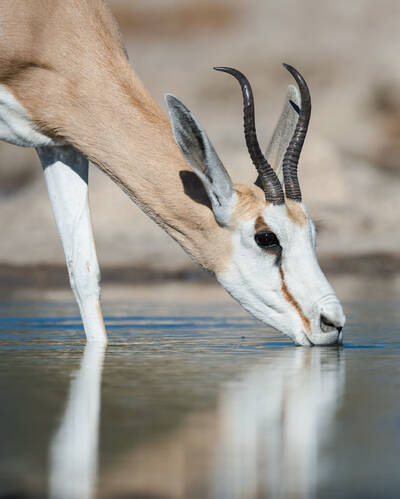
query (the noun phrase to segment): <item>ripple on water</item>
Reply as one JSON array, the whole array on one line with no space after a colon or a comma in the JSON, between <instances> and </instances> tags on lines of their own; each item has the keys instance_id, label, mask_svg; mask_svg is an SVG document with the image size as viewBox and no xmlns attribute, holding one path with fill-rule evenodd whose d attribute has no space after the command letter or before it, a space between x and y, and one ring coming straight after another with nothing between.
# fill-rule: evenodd
<instances>
[{"instance_id":1,"label":"ripple on water","mask_svg":"<svg viewBox=\"0 0 400 499\"><path fill-rule=\"evenodd\" d=\"M378 498L395 497L400 487L398 468L400 445L398 381L400 377L400 305L392 302L349 303L346 309L348 320L343 347L297 348L293 343L254 320L234 306L159 307L154 305L105 304L105 319L110 340L105 352L102 378L103 350L84 348L84 332L73 304L15 303L0 305L0 495L23 492L27 495L47 495L49 476L54 497L71 482L67 463L75 463L84 477L86 490L94 489L97 475L99 487L107 497L160 496L159 482L165 490L176 490L185 483L190 485L189 498L246 498L258 490L259 496L312 498L371 497ZM80 451L72 458L62 459L75 448Z\"/></svg>"}]
</instances>

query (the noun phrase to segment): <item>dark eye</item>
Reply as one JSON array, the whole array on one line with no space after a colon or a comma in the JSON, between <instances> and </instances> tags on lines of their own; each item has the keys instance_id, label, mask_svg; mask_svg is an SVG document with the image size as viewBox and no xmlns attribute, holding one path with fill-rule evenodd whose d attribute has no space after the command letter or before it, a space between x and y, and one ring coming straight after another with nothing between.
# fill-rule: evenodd
<instances>
[{"instance_id":1,"label":"dark eye","mask_svg":"<svg viewBox=\"0 0 400 499\"><path fill-rule=\"evenodd\" d=\"M282 248L280 246L279 240L273 232L266 231L262 231L255 234L255 240L256 242L260 247L275 250Z\"/></svg>"}]
</instances>

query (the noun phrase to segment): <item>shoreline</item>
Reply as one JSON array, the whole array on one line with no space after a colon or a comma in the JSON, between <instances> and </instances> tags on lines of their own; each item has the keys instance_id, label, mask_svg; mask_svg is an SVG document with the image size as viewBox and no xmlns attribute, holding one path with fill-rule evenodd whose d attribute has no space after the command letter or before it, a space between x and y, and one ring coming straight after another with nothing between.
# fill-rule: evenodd
<instances>
[{"instance_id":1,"label":"shoreline","mask_svg":"<svg viewBox=\"0 0 400 499\"><path fill-rule=\"evenodd\" d=\"M215 282L213 278L197 266L193 265L171 270L165 269L156 269L149 267L125 264L127 265L107 265L102 267L102 285L126 285L161 284L171 282L202 283L208 284ZM327 256L320 258L321 267L328 277L333 277L355 276L377 278L389 278L400 273L400 253L374 253L362 255L343 255ZM0 287L2 291L21 288L52 289L69 287L66 264L26 264L20 265L4 263L0 263Z\"/></svg>"}]
</instances>

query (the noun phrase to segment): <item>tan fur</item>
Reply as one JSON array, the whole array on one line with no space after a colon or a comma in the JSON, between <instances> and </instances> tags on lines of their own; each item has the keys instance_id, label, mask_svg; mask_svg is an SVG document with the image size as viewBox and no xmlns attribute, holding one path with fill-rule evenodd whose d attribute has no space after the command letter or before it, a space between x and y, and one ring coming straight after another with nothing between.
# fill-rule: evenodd
<instances>
[{"instance_id":1,"label":"tan fur","mask_svg":"<svg viewBox=\"0 0 400 499\"><path fill-rule=\"evenodd\" d=\"M257 187L253 185L248 186L240 184L235 184L234 188L237 196L237 200L233 215L229 227L225 228L221 228L216 224L214 219L211 223L199 229L199 231L204 231L203 238L207 238L207 246L203 248L203 253L207 254L206 260L213 261L213 272L220 273L228 271L233 254L233 245L232 240L233 234L239 222L255 219L261 219L264 227L268 228L261 215L266 206L264 193ZM193 237L197 239L198 235L193 233Z\"/></svg>"},{"instance_id":2,"label":"tan fur","mask_svg":"<svg viewBox=\"0 0 400 499\"><path fill-rule=\"evenodd\" d=\"M42 133L52 137L60 137L74 146L103 170L202 265L213 272L218 268L219 255L209 255L213 240L221 237L222 230L216 223L209 207L194 201L185 194L180 172L189 170L173 138L168 119L155 103L129 65L121 43L117 26L102 0L1 0L0 7L1 28L0 33L0 83L6 86L29 113Z\"/></svg>"},{"instance_id":3,"label":"tan fur","mask_svg":"<svg viewBox=\"0 0 400 499\"><path fill-rule=\"evenodd\" d=\"M291 304L297 311L308 333L311 335L312 333L310 321L306 316L298 303L289 290L286 283L284 273L281 266L280 268L280 273L282 282L281 287L283 294L287 302Z\"/></svg>"},{"instance_id":4,"label":"tan fur","mask_svg":"<svg viewBox=\"0 0 400 499\"><path fill-rule=\"evenodd\" d=\"M288 199L286 199L286 206L288 215L291 220L296 224L302 226L306 224L307 222L307 217L302 207L298 202Z\"/></svg>"},{"instance_id":5,"label":"tan fur","mask_svg":"<svg viewBox=\"0 0 400 499\"><path fill-rule=\"evenodd\" d=\"M262 211L266 208L267 205L265 200L265 196L261 189L253 185L247 186L248 185L235 184L235 190L238 198L233 217L236 222L240 220L246 221L247 220L251 220L261 215Z\"/></svg>"},{"instance_id":6,"label":"tan fur","mask_svg":"<svg viewBox=\"0 0 400 499\"><path fill-rule=\"evenodd\" d=\"M202 195L195 183L190 189L195 195L189 196L181 175L189 170L173 138L169 122L163 111L156 105L127 61L116 23L102 0L1 0L0 5L0 83L6 86L29 113L41 132L53 138L58 137L73 145L104 171L154 220L161 226L201 265L212 273L227 271L232 255L232 231L239 220L248 220L259 215L266 206L264 195L258 187L235 186L238 200L231 227L223 228L217 224L209 206L201 200Z\"/></svg>"},{"instance_id":7,"label":"tan fur","mask_svg":"<svg viewBox=\"0 0 400 499\"><path fill-rule=\"evenodd\" d=\"M259 216L255 221L255 232L265 231L269 231L270 229L269 227L264 220L262 216Z\"/></svg>"}]
</instances>

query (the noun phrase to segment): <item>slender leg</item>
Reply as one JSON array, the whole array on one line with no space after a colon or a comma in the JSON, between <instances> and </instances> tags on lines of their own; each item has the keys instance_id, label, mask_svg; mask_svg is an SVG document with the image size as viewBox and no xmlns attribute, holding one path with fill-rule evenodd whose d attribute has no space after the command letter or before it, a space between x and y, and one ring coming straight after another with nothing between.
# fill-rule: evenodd
<instances>
[{"instance_id":1,"label":"slender leg","mask_svg":"<svg viewBox=\"0 0 400 499\"><path fill-rule=\"evenodd\" d=\"M55 219L60 235L65 254L71 286L78 302L85 331L88 340L106 342L107 338L100 306L100 271L96 253L88 201L88 160L70 145L63 147L42 147L37 149L43 168L49 195Z\"/></svg>"}]
</instances>

